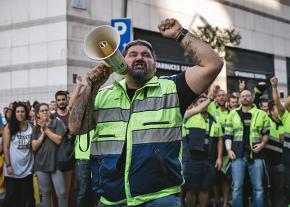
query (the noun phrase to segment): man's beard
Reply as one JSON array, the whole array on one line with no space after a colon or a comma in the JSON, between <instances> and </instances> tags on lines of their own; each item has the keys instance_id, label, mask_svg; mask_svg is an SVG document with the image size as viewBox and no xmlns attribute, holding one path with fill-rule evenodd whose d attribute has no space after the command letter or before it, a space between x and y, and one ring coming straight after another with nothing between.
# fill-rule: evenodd
<instances>
[{"instance_id":1,"label":"man's beard","mask_svg":"<svg viewBox=\"0 0 290 207\"><path fill-rule=\"evenodd\" d=\"M242 101L242 106L243 106L247 107L251 105L252 104L248 101Z\"/></svg>"},{"instance_id":2,"label":"man's beard","mask_svg":"<svg viewBox=\"0 0 290 207\"><path fill-rule=\"evenodd\" d=\"M57 107L59 109L63 111L64 110L67 108L67 105L61 105Z\"/></svg>"},{"instance_id":3,"label":"man's beard","mask_svg":"<svg viewBox=\"0 0 290 207\"><path fill-rule=\"evenodd\" d=\"M226 102L224 101L220 101L222 102L217 102L217 104L221 107L225 107Z\"/></svg>"},{"instance_id":4,"label":"man's beard","mask_svg":"<svg viewBox=\"0 0 290 207\"><path fill-rule=\"evenodd\" d=\"M136 82L140 83L144 83L148 81L153 75L150 69L148 69L148 65L143 61L138 60L140 61L135 61L132 65L132 66L128 71L127 75L133 80ZM144 66L142 67L138 66L140 65Z\"/></svg>"}]
</instances>

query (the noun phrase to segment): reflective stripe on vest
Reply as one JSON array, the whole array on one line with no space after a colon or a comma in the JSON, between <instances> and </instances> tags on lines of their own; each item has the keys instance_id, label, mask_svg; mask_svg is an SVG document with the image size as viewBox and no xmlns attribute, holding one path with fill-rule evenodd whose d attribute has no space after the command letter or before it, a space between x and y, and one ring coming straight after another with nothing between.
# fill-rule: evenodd
<instances>
[{"instance_id":1,"label":"reflective stripe on vest","mask_svg":"<svg viewBox=\"0 0 290 207\"><path fill-rule=\"evenodd\" d=\"M252 142L255 143L260 143L261 141L261 137L252 137Z\"/></svg>"},{"instance_id":2,"label":"reflective stripe on vest","mask_svg":"<svg viewBox=\"0 0 290 207\"><path fill-rule=\"evenodd\" d=\"M282 153L283 151L282 147L283 145L277 137L275 137L271 136L270 138L269 136L269 140L268 142L265 146L265 148L276 152Z\"/></svg>"},{"instance_id":3,"label":"reflective stripe on vest","mask_svg":"<svg viewBox=\"0 0 290 207\"><path fill-rule=\"evenodd\" d=\"M91 145L91 154L96 155L104 155L117 154L121 154L122 149L124 142L124 141L100 141L98 142L92 142Z\"/></svg>"},{"instance_id":4,"label":"reflective stripe on vest","mask_svg":"<svg viewBox=\"0 0 290 207\"><path fill-rule=\"evenodd\" d=\"M234 134L235 133L243 132L243 128L235 128L234 130Z\"/></svg>"},{"instance_id":5,"label":"reflective stripe on vest","mask_svg":"<svg viewBox=\"0 0 290 207\"><path fill-rule=\"evenodd\" d=\"M283 147L290 149L290 142L285 142L284 140Z\"/></svg>"},{"instance_id":6,"label":"reflective stripe on vest","mask_svg":"<svg viewBox=\"0 0 290 207\"><path fill-rule=\"evenodd\" d=\"M170 142L181 140L181 131L179 127L178 128L174 128L154 129L146 129L137 131L133 131L132 138L133 144L155 143ZM160 136L156 136L156 134L160 134ZM146 136L146 140L145 138Z\"/></svg>"},{"instance_id":7,"label":"reflective stripe on vest","mask_svg":"<svg viewBox=\"0 0 290 207\"><path fill-rule=\"evenodd\" d=\"M144 100L135 100L134 102L133 109L133 113L138 112L146 111L150 111L154 110L156 111L161 109L178 107L179 106L178 97L176 93L172 93L174 94L166 94L162 97L151 97Z\"/></svg>"},{"instance_id":8,"label":"reflective stripe on vest","mask_svg":"<svg viewBox=\"0 0 290 207\"><path fill-rule=\"evenodd\" d=\"M117 108L114 108L110 109L101 109L97 110L94 114L95 118L95 120L98 120L98 123L107 122L114 122L119 121L128 122L130 114L130 110L126 109Z\"/></svg>"},{"instance_id":9,"label":"reflective stripe on vest","mask_svg":"<svg viewBox=\"0 0 290 207\"><path fill-rule=\"evenodd\" d=\"M265 148L276 152L282 153L283 151L283 149L279 148L279 147L267 144L266 143Z\"/></svg>"},{"instance_id":10,"label":"reflective stripe on vest","mask_svg":"<svg viewBox=\"0 0 290 207\"><path fill-rule=\"evenodd\" d=\"M242 142L243 140L243 136L234 136L233 141L236 142Z\"/></svg>"}]
</instances>

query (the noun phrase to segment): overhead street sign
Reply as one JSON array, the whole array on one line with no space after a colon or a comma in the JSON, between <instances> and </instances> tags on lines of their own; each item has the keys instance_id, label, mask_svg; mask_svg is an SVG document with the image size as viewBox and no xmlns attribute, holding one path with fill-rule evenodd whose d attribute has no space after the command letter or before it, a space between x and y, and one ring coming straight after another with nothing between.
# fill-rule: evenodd
<instances>
[{"instance_id":1,"label":"overhead street sign","mask_svg":"<svg viewBox=\"0 0 290 207\"><path fill-rule=\"evenodd\" d=\"M131 19L129 18L121 18L117 19L112 19L111 22L111 26L117 29L119 33L121 38L120 39L120 43L119 50L122 52L124 49L127 43L129 43L132 39L133 38L132 31L132 26Z\"/></svg>"}]
</instances>

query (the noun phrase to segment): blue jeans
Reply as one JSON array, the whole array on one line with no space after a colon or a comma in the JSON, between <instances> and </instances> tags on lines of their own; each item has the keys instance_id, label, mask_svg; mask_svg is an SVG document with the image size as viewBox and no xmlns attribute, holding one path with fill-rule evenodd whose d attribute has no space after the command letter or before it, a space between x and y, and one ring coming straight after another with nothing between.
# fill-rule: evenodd
<instances>
[{"instance_id":1,"label":"blue jeans","mask_svg":"<svg viewBox=\"0 0 290 207\"><path fill-rule=\"evenodd\" d=\"M93 206L93 197L91 185L91 173L90 164L89 160L76 160L75 165L75 176L76 186L74 198L75 207L87 206L88 207Z\"/></svg>"},{"instance_id":2,"label":"blue jeans","mask_svg":"<svg viewBox=\"0 0 290 207\"><path fill-rule=\"evenodd\" d=\"M248 161L246 157L242 157L232 161L231 169L232 171L232 181L233 179L232 188L232 192L233 206L236 207L243 207L243 188L245 173L246 167L248 170L249 174L252 185L253 199L253 206L256 207L262 207L264 206L264 202L263 179L263 172L264 174L263 160L261 159L256 159L249 161Z\"/></svg>"},{"instance_id":3,"label":"blue jeans","mask_svg":"<svg viewBox=\"0 0 290 207\"><path fill-rule=\"evenodd\" d=\"M178 196L174 195L171 195L167 196L157 199L154 200L143 204L141 205L136 206L138 207L180 207L180 200ZM102 207L128 207L127 205L123 205L111 206L102 205Z\"/></svg>"}]
</instances>

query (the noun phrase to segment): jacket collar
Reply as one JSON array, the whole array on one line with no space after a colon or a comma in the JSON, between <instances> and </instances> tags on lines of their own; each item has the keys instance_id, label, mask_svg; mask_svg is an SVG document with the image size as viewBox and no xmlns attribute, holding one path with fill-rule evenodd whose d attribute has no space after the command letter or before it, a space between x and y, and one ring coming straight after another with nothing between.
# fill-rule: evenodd
<instances>
[{"instance_id":1,"label":"jacket collar","mask_svg":"<svg viewBox=\"0 0 290 207\"><path fill-rule=\"evenodd\" d=\"M254 104L253 103L250 107L249 113L251 113L255 110L257 109L256 105ZM238 111L242 111L242 105L241 105L235 110Z\"/></svg>"},{"instance_id":2,"label":"jacket collar","mask_svg":"<svg viewBox=\"0 0 290 207\"><path fill-rule=\"evenodd\" d=\"M115 99L121 98L120 97L122 92L123 93L127 91L126 80L124 79L119 82L115 80L113 84L118 90L114 93L115 95ZM159 86L159 81L157 80L159 80L157 76L153 76L145 85L138 89L136 90L141 90L148 87L154 87Z\"/></svg>"}]
</instances>

